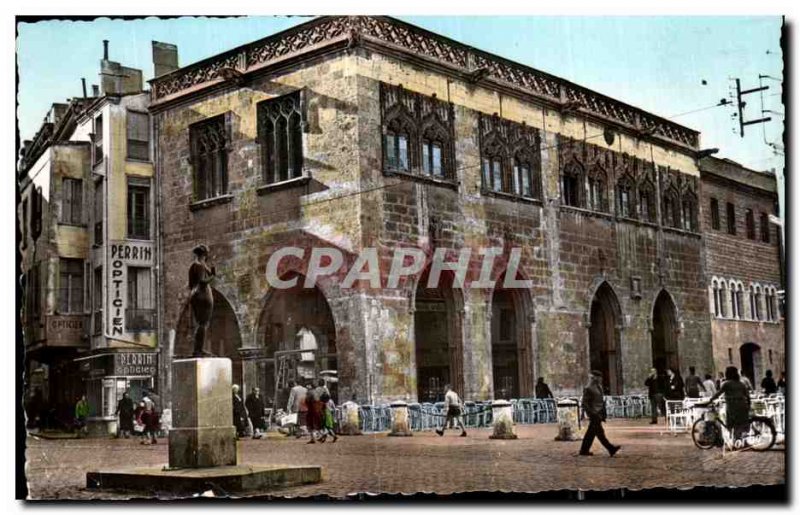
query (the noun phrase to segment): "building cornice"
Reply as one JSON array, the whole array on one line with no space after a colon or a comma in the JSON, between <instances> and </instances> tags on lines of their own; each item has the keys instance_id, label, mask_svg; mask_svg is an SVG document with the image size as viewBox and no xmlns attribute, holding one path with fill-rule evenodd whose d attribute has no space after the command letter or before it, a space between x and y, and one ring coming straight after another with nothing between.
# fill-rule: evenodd
<instances>
[{"instance_id":1,"label":"building cornice","mask_svg":"<svg viewBox=\"0 0 800 515\"><path fill-rule=\"evenodd\" d=\"M509 89L531 97L558 110L568 109L579 114L611 123L640 137L692 152L698 150L699 132L568 81L469 46L390 17L352 16L329 16L315 19L246 45L241 46L151 80L152 90L152 107L156 110L186 95L192 94L221 84L288 61L300 60L336 49L364 46L382 52L397 53L456 74L466 82L478 83L490 89Z\"/></svg>"}]
</instances>

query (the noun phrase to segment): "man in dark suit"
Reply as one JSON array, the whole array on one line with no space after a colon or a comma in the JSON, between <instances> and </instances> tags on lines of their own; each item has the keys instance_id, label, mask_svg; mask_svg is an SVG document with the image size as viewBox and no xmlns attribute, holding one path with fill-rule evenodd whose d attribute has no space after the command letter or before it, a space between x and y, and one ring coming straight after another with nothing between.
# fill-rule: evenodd
<instances>
[{"instance_id":1,"label":"man in dark suit","mask_svg":"<svg viewBox=\"0 0 800 515\"><path fill-rule=\"evenodd\" d=\"M590 377L590 384L584 389L582 403L583 410L589 418L590 422L585 434L579 454L582 456L590 456L594 454L589 451L596 436L612 457L618 452L621 447L611 444L606 437L602 423L606 420L606 416L602 385L602 373L598 371L592 371Z\"/></svg>"}]
</instances>

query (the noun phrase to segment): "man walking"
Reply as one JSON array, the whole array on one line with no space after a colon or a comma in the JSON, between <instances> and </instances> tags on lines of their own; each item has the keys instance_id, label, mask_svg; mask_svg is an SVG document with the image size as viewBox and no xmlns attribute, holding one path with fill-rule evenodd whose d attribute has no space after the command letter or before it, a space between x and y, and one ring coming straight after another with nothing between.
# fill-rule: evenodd
<instances>
[{"instance_id":1,"label":"man walking","mask_svg":"<svg viewBox=\"0 0 800 515\"><path fill-rule=\"evenodd\" d=\"M592 371L590 377L590 384L584 389L582 403L582 407L589 418L590 422L585 434L579 454L582 456L590 456L594 454L590 450L593 442L596 436L612 457L620 450L621 446L616 446L610 443L606 437L602 423L606 420L606 416L602 385L602 374L598 371Z\"/></svg>"},{"instance_id":2,"label":"man walking","mask_svg":"<svg viewBox=\"0 0 800 515\"><path fill-rule=\"evenodd\" d=\"M265 406L263 398L260 395L260 390L258 387L254 387L246 399L245 406L249 415L253 428L252 439L260 439L262 436L262 430L265 430L265 422L264 418Z\"/></svg>"},{"instance_id":3,"label":"man walking","mask_svg":"<svg viewBox=\"0 0 800 515\"><path fill-rule=\"evenodd\" d=\"M446 418L442 427L435 432L440 436L443 436L445 430L451 421L455 420L461 429L462 430L461 437L466 437L467 435L461 414L462 414L462 403L457 393L452 388L448 383L445 387L446 392L445 397Z\"/></svg>"},{"instance_id":4,"label":"man walking","mask_svg":"<svg viewBox=\"0 0 800 515\"><path fill-rule=\"evenodd\" d=\"M648 396L650 401L651 415L651 424L657 424L658 413L661 408L663 401L663 394L662 385L663 381L659 381L657 370L654 368L650 368L650 374L646 380L645 385L648 389Z\"/></svg>"},{"instance_id":5,"label":"man walking","mask_svg":"<svg viewBox=\"0 0 800 515\"><path fill-rule=\"evenodd\" d=\"M705 380L703 381L703 385L705 390L705 394L709 396L714 395L717 390L716 385L712 377L712 375L707 373L705 376Z\"/></svg>"},{"instance_id":6,"label":"man walking","mask_svg":"<svg viewBox=\"0 0 800 515\"><path fill-rule=\"evenodd\" d=\"M88 433L87 420L90 410L86 396L84 393L77 402L74 409L75 421L75 426L76 426L79 438Z\"/></svg>"},{"instance_id":7,"label":"man walking","mask_svg":"<svg viewBox=\"0 0 800 515\"><path fill-rule=\"evenodd\" d=\"M303 385L297 384L293 381L289 381L290 391L287 407L287 414L296 414L296 424L291 428L298 438L305 432L307 408L305 401L307 390Z\"/></svg>"},{"instance_id":8,"label":"man walking","mask_svg":"<svg viewBox=\"0 0 800 515\"><path fill-rule=\"evenodd\" d=\"M694 366L689 366L689 374L685 380L685 386L687 397L692 398L701 398L701 390L705 393L705 388L700 377L696 375Z\"/></svg>"},{"instance_id":9,"label":"man walking","mask_svg":"<svg viewBox=\"0 0 800 515\"><path fill-rule=\"evenodd\" d=\"M239 385L234 384L232 387L233 422L233 423L236 428L237 436L240 438L247 435L247 421L248 419L247 410L242 399L239 394L240 389Z\"/></svg>"}]
</instances>

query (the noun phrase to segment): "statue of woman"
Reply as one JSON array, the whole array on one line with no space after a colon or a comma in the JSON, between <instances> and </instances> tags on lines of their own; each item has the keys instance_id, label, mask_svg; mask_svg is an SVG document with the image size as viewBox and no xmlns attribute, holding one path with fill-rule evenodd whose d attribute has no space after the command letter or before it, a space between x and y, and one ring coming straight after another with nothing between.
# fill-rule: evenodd
<instances>
[{"instance_id":1,"label":"statue of woman","mask_svg":"<svg viewBox=\"0 0 800 515\"><path fill-rule=\"evenodd\" d=\"M200 245L192 249L196 259L189 269L189 288L191 289L190 300L191 307L196 326L194 334L194 349L193 356L214 356L205 349L207 329L211 321L213 309L213 295L210 284L215 275L215 267L207 265L208 249L205 245Z\"/></svg>"}]
</instances>

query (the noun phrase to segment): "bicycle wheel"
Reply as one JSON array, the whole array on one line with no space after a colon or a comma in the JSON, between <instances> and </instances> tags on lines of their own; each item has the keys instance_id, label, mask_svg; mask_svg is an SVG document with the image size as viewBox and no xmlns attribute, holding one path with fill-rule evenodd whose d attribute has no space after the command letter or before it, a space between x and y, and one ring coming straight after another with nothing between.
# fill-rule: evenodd
<instances>
[{"instance_id":1,"label":"bicycle wheel","mask_svg":"<svg viewBox=\"0 0 800 515\"><path fill-rule=\"evenodd\" d=\"M765 451L769 449L774 445L776 438L776 431L773 423L769 418L761 417L752 417L749 426L749 432L746 437L747 445L755 451Z\"/></svg>"},{"instance_id":2,"label":"bicycle wheel","mask_svg":"<svg viewBox=\"0 0 800 515\"><path fill-rule=\"evenodd\" d=\"M715 446L717 432L716 423L707 421L703 419L699 419L692 425L692 439L694 444L699 448L705 450L710 449Z\"/></svg>"}]
</instances>

